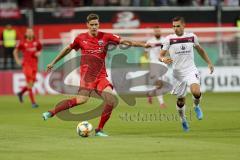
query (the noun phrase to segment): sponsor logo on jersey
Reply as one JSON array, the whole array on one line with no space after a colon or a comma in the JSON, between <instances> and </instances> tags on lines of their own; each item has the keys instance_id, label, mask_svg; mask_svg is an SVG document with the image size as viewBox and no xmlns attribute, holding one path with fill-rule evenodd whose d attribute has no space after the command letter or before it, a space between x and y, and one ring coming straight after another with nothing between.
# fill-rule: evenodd
<instances>
[{"instance_id":1,"label":"sponsor logo on jersey","mask_svg":"<svg viewBox=\"0 0 240 160\"><path fill-rule=\"evenodd\" d=\"M183 38L176 38L170 39L170 45L171 45L179 43L194 43L194 37L187 37Z\"/></svg>"}]
</instances>

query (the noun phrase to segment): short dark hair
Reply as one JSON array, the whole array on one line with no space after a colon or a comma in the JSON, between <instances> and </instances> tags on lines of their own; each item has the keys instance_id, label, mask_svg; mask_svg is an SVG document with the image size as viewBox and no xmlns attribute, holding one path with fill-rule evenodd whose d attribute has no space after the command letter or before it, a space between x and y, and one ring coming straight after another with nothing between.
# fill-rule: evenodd
<instances>
[{"instance_id":1,"label":"short dark hair","mask_svg":"<svg viewBox=\"0 0 240 160\"><path fill-rule=\"evenodd\" d=\"M173 17L172 22L177 21L182 21L180 22L185 23L185 21L184 17L178 16L174 17L174 19Z\"/></svg>"},{"instance_id":2,"label":"short dark hair","mask_svg":"<svg viewBox=\"0 0 240 160\"><path fill-rule=\"evenodd\" d=\"M92 20L99 20L99 16L96 14L92 13L88 15L87 18L87 22L90 22Z\"/></svg>"}]
</instances>

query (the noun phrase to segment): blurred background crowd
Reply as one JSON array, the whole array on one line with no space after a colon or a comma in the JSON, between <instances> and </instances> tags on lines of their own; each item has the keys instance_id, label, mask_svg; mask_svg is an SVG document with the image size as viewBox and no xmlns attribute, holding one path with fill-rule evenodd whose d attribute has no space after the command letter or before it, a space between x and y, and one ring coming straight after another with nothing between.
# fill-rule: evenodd
<instances>
[{"instance_id":1,"label":"blurred background crowd","mask_svg":"<svg viewBox=\"0 0 240 160\"><path fill-rule=\"evenodd\" d=\"M41 8L68 7L72 7L93 6L215 6L219 4L226 6L238 6L239 4L239 0L35 0L31 1L27 0L1 0L1 2L10 2L14 3L21 8Z\"/></svg>"}]
</instances>

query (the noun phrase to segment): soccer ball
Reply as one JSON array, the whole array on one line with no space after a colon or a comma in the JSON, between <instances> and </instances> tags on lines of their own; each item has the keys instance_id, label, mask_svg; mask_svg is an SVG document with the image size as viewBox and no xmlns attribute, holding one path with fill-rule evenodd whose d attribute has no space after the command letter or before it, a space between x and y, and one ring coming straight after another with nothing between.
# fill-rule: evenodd
<instances>
[{"instance_id":1,"label":"soccer ball","mask_svg":"<svg viewBox=\"0 0 240 160\"><path fill-rule=\"evenodd\" d=\"M77 131L78 135L82 137L86 137L90 136L93 129L93 128L92 124L87 121L84 121L80 122L77 126Z\"/></svg>"}]
</instances>

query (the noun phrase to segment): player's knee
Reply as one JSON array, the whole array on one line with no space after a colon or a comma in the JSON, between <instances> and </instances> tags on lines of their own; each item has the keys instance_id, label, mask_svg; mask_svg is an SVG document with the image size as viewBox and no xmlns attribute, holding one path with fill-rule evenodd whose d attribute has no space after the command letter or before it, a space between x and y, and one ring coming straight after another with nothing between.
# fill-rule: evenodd
<instances>
[{"instance_id":1,"label":"player's knee","mask_svg":"<svg viewBox=\"0 0 240 160\"><path fill-rule=\"evenodd\" d=\"M105 103L111 106L115 106L117 104L117 100L116 96L115 96L112 94L107 92L103 92L102 95L101 95Z\"/></svg>"},{"instance_id":2,"label":"player's knee","mask_svg":"<svg viewBox=\"0 0 240 160\"><path fill-rule=\"evenodd\" d=\"M108 98L106 102L107 104L111 106L115 106L116 105L116 101L115 98L111 97L112 98Z\"/></svg>"},{"instance_id":3,"label":"player's knee","mask_svg":"<svg viewBox=\"0 0 240 160\"><path fill-rule=\"evenodd\" d=\"M181 108L185 105L185 98L178 98L177 101L177 105L180 109Z\"/></svg>"},{"instance_id":4,"label":"player's knee","mask_svg":"<svg viewBox=\"0 0 240 160\"><path fill-rule=\"evenodd\" d=\"M89 98L88 97L80 96L82 97L78 97L76 98L77 104L83 104L87 102Z\"/></svg>"},{"instance_id":5,"label":"player's knee","mask_svg":"<svg viewBox=\"0 0 240 160\"><path fill-rule=\"evenodd\" d=\"M201 92L197 91L197 92L192 93L194 98L196 99L200 99L201 95Z\"/></svg>"},{"instance_id":6,"label":"player's knee","mask_svg":"<svg viewBox=\"0 0 240 160\"><path fill-rule=\"evenodd\" d=\"M27 86L30 90L33 86L33 83L28 83Z\"/></svg>"},{"instance_id":7,"label":"player's knee","mask_svg":"<svg viewBox=\"0 0 240 160\"><path fill-rule=\"evenodd\" d=\"M191 90L193 96L197 99L201 97L201 92L199 86L194 86L196 87L192 87Z\"/></svg>"},{"instance_id":8,"label":"player's knee","mask_svg":"<svg viewBox=\"0 0 240 160\"><path fill-rule=\"evenodd\" d=\"M117 102L116 98L113 96L109 96L111 95L107 96L104 98L105 103L111 106L115 106Z\"/></svg>"}]
</instances>

